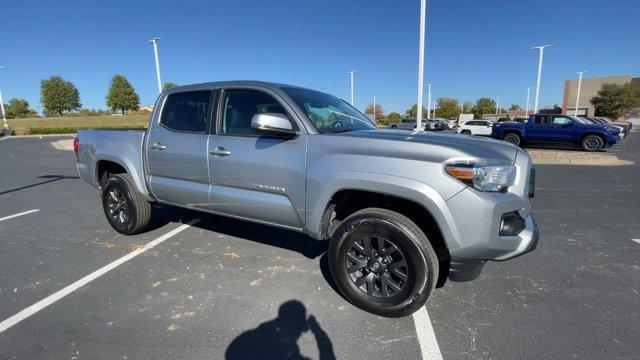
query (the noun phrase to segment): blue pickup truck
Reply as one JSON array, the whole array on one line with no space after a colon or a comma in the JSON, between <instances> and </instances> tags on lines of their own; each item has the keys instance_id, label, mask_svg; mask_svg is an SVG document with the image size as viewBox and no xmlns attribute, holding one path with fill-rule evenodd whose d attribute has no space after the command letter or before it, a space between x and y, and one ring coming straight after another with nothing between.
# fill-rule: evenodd
<instances>
[{"instance_id":1,"label":"blue pickup truck","mask_svg":"<svg viewBox=\"0 0 640 360\"><path fill-rule=\"evenodd\" d=\"M493 124L491 137L502 139L515 145L520 145L526 143L569 143L579 145L586 151L597 151L617 143L621 139L619 129L609 125L597 124L590 123L582 119L572 116L557 114L536 114L529 117L527 122L523 123L513 122L504 122Z\"/></svg>"}]
</instances>

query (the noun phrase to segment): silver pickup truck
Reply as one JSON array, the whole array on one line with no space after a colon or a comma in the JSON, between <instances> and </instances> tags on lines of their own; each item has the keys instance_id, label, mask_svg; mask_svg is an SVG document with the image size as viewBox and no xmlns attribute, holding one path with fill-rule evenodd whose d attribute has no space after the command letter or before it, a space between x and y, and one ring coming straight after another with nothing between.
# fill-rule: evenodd
<instances>
[{"instance_id":1,"label":"silver pickup truck","mask_svg":"<svg viewBox=\"0 0 640 360\"><path fill-rule=\"evenodd\" d=\"M332 277L345 298L362 309L382 316L395 317L411 314L424 304L436 286L444 284L446 279L466 281L477 277L486 261L511 259L534 249L539 237L530 202L534 189L534 174L530 157L522 149L502 141L420 131L380 130L367 118L346 102L328 94L290 85L245 81L208 83L177 87L163 92L157 100L147 131L82 130L78 132L75 144L78 174L99 191L107 220L114 229L123 234L144 232L151 218L151 203L163 203L285 228L305 233L311 237L310 241L330 239L327 257Z\"/></svg>"}]
</instances>

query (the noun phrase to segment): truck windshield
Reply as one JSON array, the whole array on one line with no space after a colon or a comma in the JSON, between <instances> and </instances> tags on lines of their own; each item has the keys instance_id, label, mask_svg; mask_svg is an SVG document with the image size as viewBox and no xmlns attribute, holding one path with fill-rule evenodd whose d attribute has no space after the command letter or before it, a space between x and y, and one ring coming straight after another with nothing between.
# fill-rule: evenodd
<instances>
[{"instance_id":1,"label":"truck windshield","mask_svg":"<svg viewBox=\"0 0 640 360\"><path fill-rule=\"evenodd\" d=\"M320 133L335 133L358 130L372 130L377 128L370 120L353 107L344 101L331 95L316 91L306 89L289 87L282 87L282 89L305 113L309 119Z\"/></svg>"}]
</instances>

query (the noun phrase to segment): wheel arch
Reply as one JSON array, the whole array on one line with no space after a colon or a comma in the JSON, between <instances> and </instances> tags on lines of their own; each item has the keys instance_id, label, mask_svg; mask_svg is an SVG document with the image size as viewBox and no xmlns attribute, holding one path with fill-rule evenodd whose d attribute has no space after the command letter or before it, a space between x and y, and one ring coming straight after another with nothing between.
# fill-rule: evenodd
<instances>
[{"instance_id":1,"label":"wheel arch","mask_svg":"<svg viewBox=\"0 0 640 360\"><path fill-rule=\"evenodd\" d=\"M94 182L98 188L102 187L100 182L102 177L105 173L126 173L130 175L138 192L147 200L151 200L144 181L144 176L131 164L119 158L105 154L104 155L94 159L93 174Z\"/></svg>"},{"instance_id":2,"label":"wheel arch","mask_svg":"<svg viewBox=\"0 0 640 360\"><path fill-rule=\"evenodd\" d=\"M452 215L443 197L434 189L428 185L414 180L396 176L383 174L363 173L354 173L342 174L340 178L323 185L323 191L311 204L307 211L307 218L305 230L309 235L318 239L328 238L331 230L332 216L344 216L340 212L348 214L366 207L384 207L385 203L394 206L390 209L396 211L413 220L427 235L431 241L438 241L433 247L440 246L439 255L448 255L448 251L461 246L460 236L458 232Z\"/></svg>"}]
</instances>

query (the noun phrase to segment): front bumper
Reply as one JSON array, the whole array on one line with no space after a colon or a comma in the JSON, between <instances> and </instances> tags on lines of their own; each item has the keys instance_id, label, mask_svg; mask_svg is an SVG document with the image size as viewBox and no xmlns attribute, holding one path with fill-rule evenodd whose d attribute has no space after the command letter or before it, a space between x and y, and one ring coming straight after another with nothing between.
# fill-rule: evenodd
<instances>
[{"instance_id":1,"label":"front bumper","mask_svg":"<svg viewBox=\"0 0 640 360\"><path fill-rule=\"evenodd\" d=\"M471 189L465 189L446 201L455 223L459 237L457 246L448 246L451 257L450 280L465 281L478 277L482 267L487 261L502 261L514 258L532 251L536 248L540 234L534 217L530 198L533 194L535 178L530 157L519 148L515 163L518 172L516 183L510 188L508 193L498 193L482 192ZM524 225L516 235L500 235L500 228L502 227L503 215L515 212L524 221Z\"/></svg>"}]
</instances>

